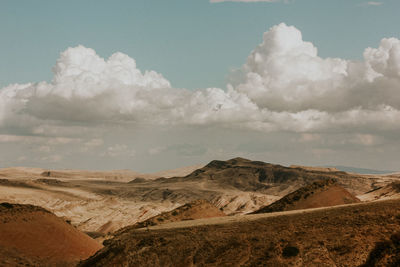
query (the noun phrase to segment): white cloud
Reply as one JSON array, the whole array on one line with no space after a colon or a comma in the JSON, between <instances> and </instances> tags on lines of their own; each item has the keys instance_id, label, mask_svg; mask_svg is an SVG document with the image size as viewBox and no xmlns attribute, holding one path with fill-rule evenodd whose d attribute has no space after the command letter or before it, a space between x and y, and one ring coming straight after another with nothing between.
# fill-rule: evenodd
<instances>
[{"instance_id":1,"label":"white cloud","mask_svg":"<svg viewBox=\"0 0 400 267\"><path fill-rule=\"evenodd\" d=\"M370 1L366 2L366 5L371 6L379 6L383 5L383 2L373 1Z\"/></svg>"},{"instance_id":2,"label":"white cloud","mask_svg":"<svg viewBox=\"0 0 400 267\"><path fill-rule=\"evenodd\" d=\"M193 91L172 88L169 81L154 71L141 72L133 59L121 53L115 53L107 60L101 58L91 49L80 46L68 49L62 53L54 68L54 80L50 83L42 82L37 84L11 85L0 90L0 102L2 103L0 128L19 128L27 133L45 135L53 131L56 136L64 131L65 125L70 129L83 124L90 128L100 124L142 123L158 125L174 124L179 125L214 125L272 131L286 130L303 132L324 130L339 127L358 130L370 128L399 129L400 94L397 92L400 85L400 40L393 38L383 39L379 47L365 49L363 62L355 62L337 58L319 58L317 49L312 43L303 41L301 32L294 27L283 23L273 27L264 34L262 43L252 51L243 67L238 79L225 90L214 88ZM53 139L53 142L72 142L68 139Z\"/></svg>"},{"instance_id":3,"label":"white cloud","mask_svg":"<svg viewBox=\"0 0 400 267\"><path fill-rule=\"evenodd\" d=\"M0 144L34 144L38 150L52 152L54 146L70 147L70 152L94 153L104 147L103 156L113 157L136 156L136 145L115 144L115 136L104 137L118 129L129 129L134 132L146 127L146 134L151 133L153 128L162 129L168 127L179 129L190 129L192 135L199 129L237 129L251 131L304 133L298 143L310 143L323 142L326 132L341 132L353 134L352 143L368 146L381 142L383 138L400 129L400 40L393 38L383 38L378 47L365 49L363 61L353 61L337 58L322 58L313 44L303 40L301 32L294 27L283 23L273 27L263 35L263 41L250 54L246 62L225 90L218 88L199 89L194 91L174 88L166 78L153 71L142 71L136 67L135 60L122 53L116 53L105 59L99 57L93 49L80 46L68 49L60 55L53 70L54 78L50 83L46 82L10 85L0 90ZM157 138L155 142L142 149L150 156L172 152L166 148L171 147L169 143ZM188 158L208 153L203 147L194 145L189 152L180 147L176 148Z\"/></svg>"},{"instance_id":4,"label":"white cloud","mask_svg":"<svg viewBox=\"0 0 400 267\"><path fill-rule=\"evenodd\" d=\"M364 62L354 62L337 58L322 58L317 55L317 48L310 43L303 41L301 32L294 27L281 24L273 27L264 34L263 41L250 55L242 71L242 78L236 81L231 87L244 94L277 125L282 129L305 131L323 129L331 127L353 127L358 130L362 127L393 127L398 121L400 102L398 91L400 84L400 40L393 38L382 40L379 48L367 48L364 53Z\"/></svg>"}]
</instances>

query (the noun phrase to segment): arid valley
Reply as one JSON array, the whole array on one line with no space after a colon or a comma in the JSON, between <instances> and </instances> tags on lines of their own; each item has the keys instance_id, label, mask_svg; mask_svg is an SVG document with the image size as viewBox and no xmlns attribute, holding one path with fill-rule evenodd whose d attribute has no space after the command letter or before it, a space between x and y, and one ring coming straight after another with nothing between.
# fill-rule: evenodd
<instances>
[{"instance_id":1,"label":"arid valley","mask_svg":"<svg viewBox=\"0 0 400 267\"><path fill-rule=\"evenodd\" d=\"M0 210L0 265L5 266L25 265L33 266L191 266L398 266L400 246L400 175L395 173L375 175L348 173L333 168L294 166L288 167L240 158L224 161L212 161L203 167L195 166L152 174L142 174L127 170L102 172L70 170L53 170L22 168L8 168L0 170ZM374 254L374 249L380 250Z\"/></svg>"},{"instance_id":2,"label":"arid valley","mask_svg":"<svg viewBox=\"0 0 400 267\"><path fill-rule=\"evenodd\" d=\"M400 0L117 0L0 0L0 267L286 267L400 267Z\"/></svg>"}]
</instances>

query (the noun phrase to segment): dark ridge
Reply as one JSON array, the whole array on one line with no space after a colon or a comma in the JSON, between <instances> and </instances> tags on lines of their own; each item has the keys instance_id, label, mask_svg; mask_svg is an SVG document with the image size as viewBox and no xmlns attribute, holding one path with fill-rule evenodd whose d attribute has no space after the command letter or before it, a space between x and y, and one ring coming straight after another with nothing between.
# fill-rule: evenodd
<instances>
[{"instance_id":1,"label":"dark ridge","mask_svg":"<svg viewBox=\"0 0 400 267\"><path fill-rule=\"evenodd\" d=\"M164 182L170 180L168 179L172 179L170 178L161 177L156 179L155 180L155 181Z\"/></svg>"},{"instance_id":2,"label":"dark ridge","mask_svg":"<svg viewBox=\"0 0 400 267\"><path fill-rule=\"evenodd\" d=\"M226 161L214 160L212 161L203 168L214 168L221 169L227 166L229 164Z\"/></svg>"},{"instance_id":3,"label":"dark ridge","mask_svg":"<svg viewBox=\"0 0 400 267\"><path fill-rule=\"evenodd\" d=\"M196 170L184 177L173 177L163 182L168 183L204 180L225 188L237 189L243 191L254 191L267 194L274 194L277 190L279 191L278 187L291 187L295 189L321 179L336 179L340 180L342 185L350 188L354 182L354 175L348 175L347 173L339 171L327 171L313 170L297 167L288 167L257 161L253 161L238 157L226 161L218 160L214 160L210 162L204 167ZM154 181L162 182L158 179ZM361 181L356 182L361 184Z\"/></svg>"},{"instance_id":4,"label":"dark ridge","mask_svg":"<svg viewBox=\"0 0 400 267\"><path fill-rule=\"evenodd\" d=\"M0 206L5 208L8 209L12 209L13 207L13 205L9 203L5 202L4 203L0 203Z\"/></svg>"},{"instance_id":5,"label":"dark ridge","mask_svg":"<svg viewBox=\"0 0 400 267\"><path fill-rule=\"evenodd\" d=\"M130 184L142 183L148 181L144 178L140 177L136 178L135 179L128 182Z\"/></svg>"},{"instance_id":6,"label":"dark ridge","mask_svg":"<svg viewBox=\"0 0 400 267\"><path fill-rule=\"evenodd\" d=\"M314 182L299 189L285 196L277 201L254 212L251 214L266 213L284 211L293 209L297 209L296 206L301 201L305 200L311 196L312 196L327 190L328 189L333 186L339 186L339 185L336 179L321 179L321 180ZM345 200L346 200L344 204L356 202L360 201L342 188L346 197ZM332 202L328 205L338 205ZM338 195L339 200L343 195ZM318 203L318 205L325 205L322 203Z\"/></svg>"},{"instance_id":7,"label":"dark ridge","mask_svg":"<svg viewBox=\"0 0 400 267\"><path fill-rule=\"evenodd\" d=\"M59 179L55 179L39 178L41 179L36 179L35 182L41 183L49 185L58 186L66 185L68 183L58 180Z\"/></svg>"},{"instance_id":8,"label":"dark ridge","mask_svg":"<svg viewBox=\"0 0 400 267\"><path fill-rule=\"evenodd\" d=\"M395 191L400 193L400 182L393 182L390 184L388 185L391 186Z\"/></svg>"},{"instance_id":9,"label":"dark ridge","mask_svg":"<svg viewBox=\"0 0 400 267\"><path fill-rule=\"evenodd\" d=\"M46 172L42 172L41 175L41 176L48 177L52 177L52 172L50 171L44 171Z\"/></svg>"},{"instance_id":10,"label":"dark ridge","mask_svg":"<svg viewBox=\"0 0 400 267\"><path fill-rule=\"evenodd\" d=\"M16 204L5 202L1 203L0 204L0 212L9 212L36 211L40 211L48 213L52 213L51 212L41 207L27 204Z\"/></svg>"},{"instance_id":11,"label":"dark ridge","mask_svg":"<svg viewBox=\"0 0 400 267\"><path fill-rule=\"evenodd\" d=\"M35 188L37 189L38 187L28 184L22 181L18 181L6 179L1 178L3 179L0 179L0 187L1 185L6 186L18 187L27 188Z\"/></svg>"},{"instance_id":12,"label":"dark ridge","mask_svg":"<svg viewBox=\"0 0 400 267\"><path fill-rule=\"evenodd\" d=\"M251 160L239 157L237 157L226 161L226 162L231 164L246 163L254 163L254 161L251 161Z\"/></svg>"}]
</instances>

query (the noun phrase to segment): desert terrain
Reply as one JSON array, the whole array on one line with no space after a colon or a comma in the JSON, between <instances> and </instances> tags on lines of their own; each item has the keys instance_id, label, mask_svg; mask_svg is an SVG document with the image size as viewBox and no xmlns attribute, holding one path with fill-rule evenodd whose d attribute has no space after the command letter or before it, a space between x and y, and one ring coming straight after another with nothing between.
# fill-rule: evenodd
<instances>
[{"instance_id":1,"label":"desert terrain","mask_svg":"<svg viewBox=\"0 0 400 267\"><path fill-rule=\"evenodd\" d=\"M127 170L102 172L70 170L49 170L29 168L14 168L0 169L0 202L6 202L37 205L49 210L58 216L67 218L74 226L83 231L94 232L107 230L111 232L123 227L152 217L198 199L205 199L219 208L227 215L249 213L269 204L305 185L320 179L337 179L339 184L355 196L359 196L364 200L380 199L374 194L363 195L367 192L386 186L391 182L397 180L399 176L369 175L350 174L333 169L299 167L287 167L237 158L226 161L213 161L201 168L196 169L198 166L163 172L164 177L155 178L160 174L143 174ZM178 172L180 176L170 177Z\"/></svg>"},{"instance_id":2,"label":"desert terrain","mask_svg":"<svg viewBox=\"0 0 400 267\"><path fill-rule=\"evenodd\" d=\"M105 247L94 256L81 263L80 266L104 266L108 264L113 266L270 266L359 266L366 263L371 251L383 241L400 230L400 200L382 201L308 210L300 210L284 212L215 218L166 224L150 227L146 229L137 229L133 227L119 233L113 238L105 242ZM393 266L389 260L387 265L365 265L368 266ZM397 259L394 264L399 263L397 255L392 253Z\"/></svg>"},{"instance_id":3,"label":"desert terrain","mask_svg":"<svg viewBox=\"0 0 400 267\"><path fill-rule=\"evenodd\" d=\"M214 160L204 166L193 166L151 174L145 174L127 170L107 171L55 170L23 167L0 169L0 202L34 205L42 208L98 245L90 254L58 263L73 266L78 258L84 266L139 266L143 265L166 266L229 266L235 264L247 266L357 266L366 263L369 254L379 242L393 242L391 236L399 231L400 175L396 173L388 174L367 174L347 173L334 168L299 166L284 166L240 158L236 158L225 161ZM38 264L44 263L33 256L26 262L15 254L6 252L10 246L4 245L0 257L10 262ZM295 256L286 257L285 247L298 251ZM102 247L102 241L105 247L87 261L82 261ZM345 257L353 259L348 265L344 262ZM336 243L342 244L347 248L340 249ZM182 255L174 251L185 251ZM9 259L4 255L15 255ZM385 255L379 262L387 260Z\"/></svg>"}]
</instances>

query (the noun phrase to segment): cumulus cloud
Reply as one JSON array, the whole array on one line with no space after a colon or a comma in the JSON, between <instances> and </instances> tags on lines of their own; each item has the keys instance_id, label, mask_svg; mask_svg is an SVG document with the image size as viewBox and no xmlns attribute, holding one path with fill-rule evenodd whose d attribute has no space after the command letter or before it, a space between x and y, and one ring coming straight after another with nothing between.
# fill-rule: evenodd
<instances>
[{"instance_id":1,"label":"cumulus cloud","mask_svg":"<svg viewBox=\"0 0 400 267\"><path fill-rule=\"evenodd\" d=\"M166 78L154 71L141 71L133 58L118 52L105 59L99 57L93 49L80 46L62 52L53 69L54 76L51 82L12 84L0 90L0 144L21 143L35 143L42 153L53 151L52 146L79 146L81 151L115 158L136 156L136 147L103 139L111 129L124 128L135 129L157 127L193 128L238 129L268 133L275 132L289 132L303 134L300 143L319 142L324 139L324 133L341 132L352 134L351 143L370 146L380 143L383 139L377 135L400 130L400 40L393 38L382 39L378 47L365 49L363 61L353 61L337 58L323 58L318 55L318 49L310 42L304 41L301 32L296 28L283 23L273 27L264 33L262 41L250 54L240 71L236 73L226 89L214 88L191 90L174 88ZM145 153L154 156L168 152L169 144L156 143L144 149ZM202 155L206 153L203 147L194 145L196 151L195 155ZM181 149L183 154L190 154Z\"/></svg>"},{"instance_id":2,"label":"cumulus cloud","mask_svg":"<svg viewBox=\"0 0 400 267\"><path fill-rule=\"evenodd\" d=\"M137 68L135 60L122 53L115 53L106 60L98 56L93 49L80 46L68 49L61 54L54 68L54 77L51 83L46 82L10 85L0 91L0 128L25 128L33 133L39 133L44 121L52 126L65 125L117 123L133 123L201 125L215 125L271 131L285 130L302 132L323 130L340 127L350 130L373 129L377 127L384 129L397 129L399 124L400 95L398 91L400 83L400 40L393 38L383 39L378 48L367 48L364 53L364 62L355 62L337 58L319 58L317 48L311 43L303 40L301 32L296 28L283 23L273 27L263 35L263 42L252 51L237 78L227 89L211 88L192 91L173 88L168 80L155 71L141 71Z\"/></svg>"},{"instance_id":3,"label":"cumulus cloud","mask_svg":"<svg viewBox=\"0 0 400 267\"><path fill-rule=\"evenodd\" d=\"M240 93L244 94L264 112L269 113L275 124L280 124L280 128L295 130L315 130L325 128L329 126L344 126L348 127L369 126L393 127L398 121L400 102L398 91L400 83L400 41L394 38L383 39L378 48L367 48L364 53L364 62L355 62L337 58L319 58L317 49L312 43L303 41L301 32L294 27L281 24L273 27L264 34L262 43L251 53L242 69L242 78L230 86Z\"/></svg>"},{"instance_id":4,"label":"cumulus cloud","mask_svg":"<svg viewBox=\"0 0 400 267\"><path fill-rule=\"evenodd\" d=\"M160 74L153 71L140 72L133 59L121 53L116 53L106 60L99 57L93 49L78 46L74 48L70 48L61 54L54 68L54 80L50 83L42 82L35 84L14 84L0 90L1 114L0 126L12 128L19 127L29 128L37 134L48 131L39 130L43 127L43 122L53 121L53 125L59 123L63 125L84 123L88 124L115 123L123 123L128 122L161 124L172 123L204 124L222 121L228 123L233 121L246 120L246 115L258 108L246 96L233 90L224 91L218 88L212 88L194 91L172 88L169 82Z\"/></svg>"}]
</instances>

